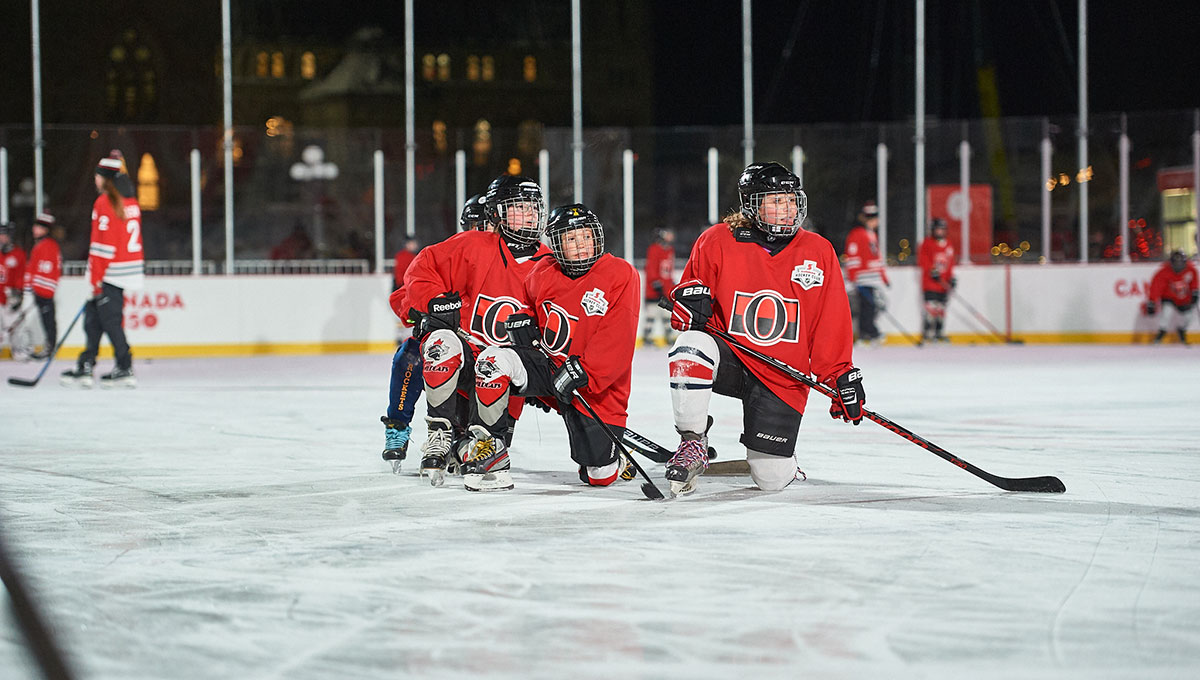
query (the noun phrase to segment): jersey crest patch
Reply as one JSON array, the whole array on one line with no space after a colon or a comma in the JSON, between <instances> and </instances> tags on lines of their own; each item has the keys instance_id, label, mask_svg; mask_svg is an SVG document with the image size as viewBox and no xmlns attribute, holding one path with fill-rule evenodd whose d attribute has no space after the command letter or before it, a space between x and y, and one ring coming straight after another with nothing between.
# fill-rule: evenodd
<instances>
[{"instance_id":1,"label":"jersey crest patch","mask_svg":"<svg viewBox=\"0 0 1200 680\"><path fill-rule=\"evenodd\" d=\"M799 300L783 297L779 292L772 290L761 290L753 293L736 291L728 331L731 335L744 337L761 346L767 346L782 342L797 343L799 338Z\"/></svg>"},{"instance_id":2,"label":"jersey crest patch","mask_svg":"<svg viewBox=\"0 0 1200 680\"><path fill-rule=\"evenodd\" d=\"M609 305L602 292L599 288L595 288L584 294L581 301L581 305L584 311L587 316L603 316L607 311Z\"/></svg>"},{"instance_id":3,"label":"jersey crest patch","mask_svg":"<svg viewBox=\"0 0 1200 680\"><path fill-rule=\"evenodd\" d=\"M808 290L823 285L824 273L816 264L814 260L804 260L803 265L797 265L791 274L791 280L796 283L804 290Z\"/></svg>"}]
</instances>

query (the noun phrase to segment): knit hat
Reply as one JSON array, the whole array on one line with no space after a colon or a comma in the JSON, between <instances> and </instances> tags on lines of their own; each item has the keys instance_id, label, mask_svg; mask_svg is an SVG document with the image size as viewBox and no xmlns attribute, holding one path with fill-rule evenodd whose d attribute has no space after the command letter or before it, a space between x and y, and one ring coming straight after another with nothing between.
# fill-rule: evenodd
<instances>
[{"instance_id":1,"label":"knit hat","mask_svg":"<svg viewBox=\"0 0 1200 680\"><path fill-rule=\"evenodd\" d=\"M879 209L874 200L870 200L865 202L860 211L861 214L868 217L875 217L879 215Z\"/></svg>"},{"instance_id":2,"label":"knit hat","mask_svg":"<svg viewBox=\"0 0 1200 680\"><path fill-rule=\"evenodd\" d=\"M54 227L55 219L51 214L43 212L38 214L35 220L35 224L50 229Z\"/></svg>"},{"instance_id":3,"label":"knit hat","mask_svg":"<svg viewBox=\"0 0 1200 680\"><path fill-rule=\"evenodd\" d=\"M122 161L111 157L107 157L100 160L96 168L95 174L99 175L108 179L111 179L121 172Z\"/></svg>"}]
</instances>

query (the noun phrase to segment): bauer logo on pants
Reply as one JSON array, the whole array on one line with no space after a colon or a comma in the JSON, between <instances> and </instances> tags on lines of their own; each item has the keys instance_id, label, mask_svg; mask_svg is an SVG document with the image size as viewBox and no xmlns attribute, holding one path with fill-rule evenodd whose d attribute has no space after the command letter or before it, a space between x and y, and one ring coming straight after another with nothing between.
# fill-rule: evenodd
<instances>
[{"instance_id":1,"label":"bauer logo on pants","mask_svg":"<svg viewBox=\"0 0 1200 680\"><path fill-rule=\"evenodd\" d=\"M771 345L781 342L797 342L799 337L798 326L798 300L785 298L773 290L763 290L753 293L735 292L734 302L728 330L731 335L744 337L759 345Z\"/></svg>"}]
</instances>

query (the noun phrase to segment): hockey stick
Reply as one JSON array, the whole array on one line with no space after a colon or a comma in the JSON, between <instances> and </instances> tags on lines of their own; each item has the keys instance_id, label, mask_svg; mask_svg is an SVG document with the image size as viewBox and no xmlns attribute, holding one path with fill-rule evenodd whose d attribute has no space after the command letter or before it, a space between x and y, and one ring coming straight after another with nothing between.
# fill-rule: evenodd
<instances>
[{"instance_id":1,"label":"hockey stick","mask_svg":"<svg viewBox=\"0 0 1200 680\"><path fill-rule=\"evenodd\" d=\"M1060 493L1065 492L1065 486L1061 480L1053 476L1025 478L1006 478L989 473L961 459L942 448L884 417L863 407L862 412L865 417L964 470L1004 490L1029 492ZM817 382L807 375L774 358L738 343L732 336L710 325L705 330L727 342L730 346L740 350L762 361L811 388L815 389L831 399L838 397L832 388Z\"/></svg>"},{"instance_id":2,"label":"hockey stick","mask_svg":"<svg viewBox=\"0 0 1200 680\"><path fill-rule=\"evenodd\" d=\"M646 481L641 487L643 494L648 498L654 500L661 500L665 498L663 494L640 465L636 461L620 440L603 421L579 392L575 390L571 393L584 407L590 416L600 427L621 453L627 458L637 471ZM535 340L534 345L553 366L552 357L541 343Z\"/></svg>"},{"instance_id":3,"label":"hockey stick","mask_svg":"<svg viewBox=\"0 0 1200 680\"><path fill-rule=\"evenodd\" d=\"M71 323L58 342L49 353L42 368L34 379L30 380L12 377L8 378L8 383L15 386L30 387L35 387L42 378L51 364L70 333L82 315L87 304L86 301L80 308Z\"/></svg>"},{"instance_id":4,"label":"hockey stick","mask_svg":"<svg viewBox=\"0 0 1200 680\"><path fill-rule=\"evenodd\" d=\"M1025 478L1006 478L989 473L963 460L905 428L868 409L862 408L863 415L868 419L974 475L1002 489L1010 491L1056 493L1065 492L1065 486L1061 480L1053 476ZM715 326L709 324L702 330L723 340L732 347L758 359L807 386L820 392L832 400L838 397L832 388L817 382L807 375L775 358L739 343L731 336Z\"/></svg>"},{"instance_id":5,"label":"hockey stick","mask_svg":"<svg viewBox=\"0 0 1200 680\"><path fill-rule=\"evenodd\" d=\"M881 310L881 311L909 342L918 347L923 346L923 340L909 334L892 314L885 308Z\"/></svg>"},{"instance_id":6,"label":"hockey stick","mask_svg":"<svg viewBox=\"0 0 1200 680\"><path fill-rule=\"evenodd\" d=\"M60 648L41 615L25 584L3 541L0 539L0 580L8 591L12 613L21 632L29 644L44 676L49 679L60 680L69 680L72 676Z\"/></svg>"},{"instance_id":7,"label":"hockey stick","mask_svg":"<svg viewBox=\"0 0 1200 680\"><path fill-rule=\"evenodd\" d=\"M950 293L954 299L958 301L986 328L1001 341L1010 344L1024 344L1023 340L1013 338L1000 332L989 320L972 306L964 297L957 293L956 289L952 288Z\"/></svg>"},{"instance_id":8,"label":"hockey stick","mask_svg":"<svg viewBox=\"0 0 1200 680\"><path fill-rule=\"evenodd\" d=\"M658 463L665 463L673 456L674 452L631 430L625 429L622 439L624 444L632 450L637 452ZM708 450L709 461L717 458L717 451L711 445Z\"/></svg>"}]
</instances>

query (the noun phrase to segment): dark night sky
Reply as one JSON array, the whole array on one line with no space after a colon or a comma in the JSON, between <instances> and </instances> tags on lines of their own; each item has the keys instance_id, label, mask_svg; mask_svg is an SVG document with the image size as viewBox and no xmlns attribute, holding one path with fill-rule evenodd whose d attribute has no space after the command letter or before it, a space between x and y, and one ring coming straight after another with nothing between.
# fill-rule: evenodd
<instances>
[{"instance_id":1,"label":"dark night sky","mask_svg":"<svg viewBox=\"0 0 1200 680\"><path fill-rule=\"evenodd\" d=\"M759 124L907 120L913 115L913 0L754 0L754 121ZM1077 0L927 0L927 114L934 118L979 118L981 114L976 86L979 66L995 66L1002 116L1071 115L1076 111L1076 52ZM1200 106L1200 51L1197 47L1200 0L1091 0L1089 10L1090 110L1095 113L1144 110L1189 109ZM742 119L741 0L659 1L649 10L654 55L655 125L740 124ZM296 33L347 35L362 24L377 23L402 40L401 2L346 4L309 0L235 3L235 15L253 30L291 24ZM0 123L31 121L27 0L0 0L10 37L0 47L5 89L18 94L0 100ZM486 3L479 12L525 21L565 23L560 27L538 25L538 32L570 35L565 13L540 11L536 3L506 0L506 4ZM169 11L173 1L110 0L116 12ZM432 0L417 0L418 20L435 12L440 21L463 28L462 17L447 16ZM43 31L83 30L79 27L43 25ZM584 41L605 40L584 26ZM44 12L64 0L43 0Z\"/></svg>"}]
</instances>

